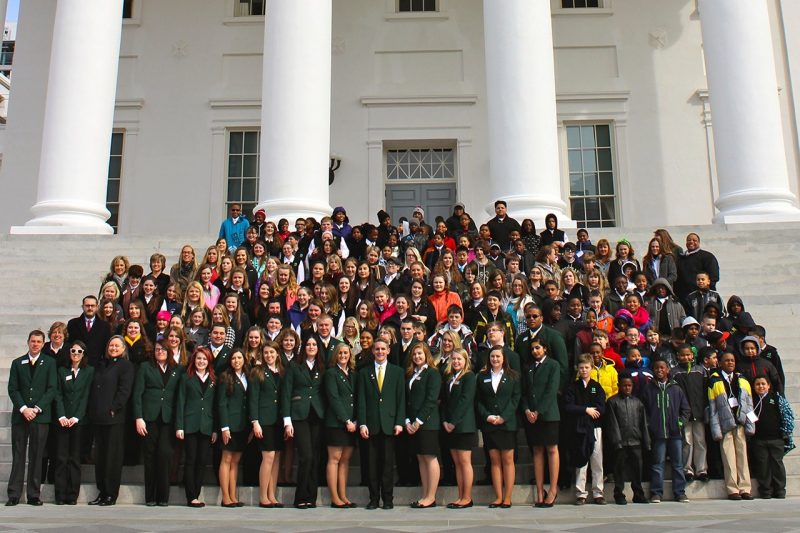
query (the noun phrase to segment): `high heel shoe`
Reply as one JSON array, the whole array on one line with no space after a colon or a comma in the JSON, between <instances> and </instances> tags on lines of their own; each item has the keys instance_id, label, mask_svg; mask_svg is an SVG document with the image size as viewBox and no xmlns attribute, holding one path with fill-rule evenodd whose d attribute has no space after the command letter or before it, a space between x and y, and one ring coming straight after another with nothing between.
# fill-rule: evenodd
<instances>
[{"instance_id":1,"label":"high heel shoe","mask_svg":"<svg viewBox=\"0 0 800 533\"><path fill-rule=\"evenodd\" d=\"M556 493L556 494L551 502L547 502L547 500L543 501L541 507L546 508L552 508L556 502L558 498L558 493Z\"/></svg>"}]
</instances>

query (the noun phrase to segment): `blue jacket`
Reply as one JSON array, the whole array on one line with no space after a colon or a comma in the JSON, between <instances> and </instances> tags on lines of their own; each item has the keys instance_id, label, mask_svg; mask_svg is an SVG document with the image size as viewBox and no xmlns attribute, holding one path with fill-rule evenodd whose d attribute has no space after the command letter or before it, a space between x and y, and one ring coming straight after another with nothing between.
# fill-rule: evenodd
<instances>
[{"instance_id":1,"label":"blue jacket","mask_svg":"<svg viewBox=\"0 0 800 533\"><path fill-rule=\"evenodd\" d=\"M246 217L240 216L237 223L234 223L230 217L223 221L220 227L219 237L224 237L227 242L229 250L233 251L240 246L244 244L246 232L250 224Z\"/></svg>"},{"instance_id":2,"label":"blue jacket","mask_svg":"<svg viewBox=\"0 0 800 533\"><path fill-rule=\"evenodd\" d=\"M669 380L664 385L654 379L646 386L642 399L645 405L648 417L650 433L654 439L674 439L683 437L683 426L689 419L691 415L690 406L682 389L675 381Z\"/></svg>"}]
</instances>

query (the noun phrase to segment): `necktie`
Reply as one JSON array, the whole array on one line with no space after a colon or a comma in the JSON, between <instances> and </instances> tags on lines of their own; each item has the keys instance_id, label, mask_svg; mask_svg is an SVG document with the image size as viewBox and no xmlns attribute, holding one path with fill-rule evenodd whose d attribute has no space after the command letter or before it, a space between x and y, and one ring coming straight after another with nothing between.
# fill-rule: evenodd
<instances>
[{"instance_id":1,"label":"necktie","mask_svg":"<svg viewBox=\"0 0 800 533\"><path fill-rule=\"evenodd\" d=\"M86 320L86 324L87 332L90 332L92 327L92 323L91 319L87 318Z\"/></svg>"},{"instance_id":2,"label":"necktie","mask_svg":"<svg viewBox=\"0 0 800 533\"><path fill-rule=\"evenodd\" d=\"M382 388L384 379L384 374L383 367L381 364L378 369L378 375L377 377L379 392L382 392Z\"/></svg>"}]
</instances>

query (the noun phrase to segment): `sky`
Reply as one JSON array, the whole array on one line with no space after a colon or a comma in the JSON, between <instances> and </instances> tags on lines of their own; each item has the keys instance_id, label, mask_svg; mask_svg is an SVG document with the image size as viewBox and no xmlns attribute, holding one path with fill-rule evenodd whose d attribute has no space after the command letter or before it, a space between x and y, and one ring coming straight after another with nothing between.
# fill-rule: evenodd
<instances>
[{"instance_id":1,"label":"sky","mask_svg":"<svg viewBox=\"0 0 800 533\"><path fill-rule=\"evenodd\" d=\"M20 0L9 0L7 13L6 20L10 22L14 22L17 21Z\"/></svg>"}]
</instances>

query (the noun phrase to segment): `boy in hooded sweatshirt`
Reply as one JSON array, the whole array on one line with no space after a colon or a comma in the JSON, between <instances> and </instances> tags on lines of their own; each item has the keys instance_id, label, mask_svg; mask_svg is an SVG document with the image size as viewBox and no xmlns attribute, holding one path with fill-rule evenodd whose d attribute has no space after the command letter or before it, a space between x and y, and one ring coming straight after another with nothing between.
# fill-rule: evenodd
<instances>
[{"instance_id":1,"label":"boy in hooded sweatshirt","mask_svg":"<svg viewBox=\"0 0 800 533\"><path fill-rule=\"evenodd\" d=\"M675 500L682 503L689 501L685 493L686 482L683 470L682 451L683 426L690 416L691 411L684 392L675 381L669 379L669 368L665 361L657 361L653 367L654 378L646 388L643 400L648 414L649 426L652 438L652 473L650 490L651 494L650 503L660 503L663 496L664 469L667 454L669 454L672 467L672 489Z\"/></svg>"},{"instance_id":2,"label":"boy in hooded sweatshirt","mask_svg":"<svg viewBox=\"0 0 800 533\"><path fill-rule=\"evenodd\" d=\"M739 346L743 357L738 361L737 370L750 382L751 388L756 377L761 376L767 377L770 381L772 389L782 395L784 394L784 388L783 383L775 367L766 358L760 357L761 351L761 347L758 339L754 336L747 336L740 341Z\"/></svg>"},{"instance_id":3,"label":"boy in hooded sweatshirt","mask_svg":"<svg viewBox=\"0 0 800 533\"><path fill-rule=\"evenodd\" d=\"M683 344L678 351L678 365L670 370L670 377L676 381L686 395L690 408L690 415L684 426L683 466L686 479L688 483L696 478L700 481L708 481L708 475L705 428L706 420L706 410L708 405L707 392L707 378L702 366L694 364L695 356L690 344Z\"/></svg>"},{"instance_id":4,"label":"boy in hooded sweatshirt","mask_svg":"<svg viewBox=\"0 0 800 533\"><path fill-rule=\"evenodd\" d=\"M785 383L785 375L780 357L777 350L774 346L768 344L766 340L766 331L764 327L760 325L756 325L752 331L752 336L757 338L761 349L760 356L773 364L781 380L781 383Z\"/></svg>"},{"instance_id":5,"label":"boy in hooded sweatshirt","mask_svg":"<svg viewBox=\"0 0 800 533\"><path fill-rule=\"evenodd\" d=\"M702 318L704 308L711 302L715 303L719 309L722 309L722 299L718 292L711 289L711 279L708 273L704 272L698 272L696 276L696 282L697 290L693 291L686 297L685 308L687 315L692 316L697 319Z\"/></svg>"}]
</instances>

